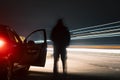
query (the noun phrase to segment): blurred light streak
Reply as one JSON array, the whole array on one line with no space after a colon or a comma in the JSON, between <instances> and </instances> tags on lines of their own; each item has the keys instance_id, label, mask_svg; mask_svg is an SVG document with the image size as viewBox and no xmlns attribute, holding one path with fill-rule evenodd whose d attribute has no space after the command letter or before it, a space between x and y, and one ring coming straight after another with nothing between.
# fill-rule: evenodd
<instances>
[{"instance_id":1,"label":"blurred light streak","mask_svg":"<svg viewBox=\"0 0 120 80\"><path fill-rule=\"evenodd\" d=\"M120 36L120 21L116 21L118 22L114 22L100 25L88 27L79 29L72 30L70 31L71 33L71 40L87 39L98 38L113 37Z\"/></svg>"},{"instance_id":2,"label":"blurred light streak","mask_svg":"<svg viewBox=\"0 0 120 80\"><path fill-rule=\"evenodd\" d=\"M90 32L94 32L103 31L103 29L105 33L105 30L111 29L115 29L112 31L116 31L118 30L113 28L120 28L120 25L117 26L107 27L106 27L94 29L82 31L75 32L72 34L81 34Z\"/></svg>"},{"instance_id":3,"label":"blurred light streak","mask_svg":"<svg viewBox=\"0 0 120 80\"><path fill-rule=\"evenodd\" d=\"M89 29L94 28L98 28L104 26L106 26L114 24L120 23L120 21L116 21L118 22L114 22L105 24L93 26L82 28L69 31L72 32L76 31Z\"/></svg>"},{"instance_id":4,"label":"blurred light streak","mask_svg":"<svg viewBox=\"0 0 120 80\"><path fill-rule=\"evenodd\" d=\"M117 33L110 33L98 34L89 35L83 36L72 37L71 40L84 39L99 38L102 37L102 38L105 37L111 37L120 36L120 32L115 32Z\"/></svg>"},{"instance_id":5,"label":"blurred light streak","mask_svg":"<svg viewBox=\"0 0 120 80\"><path fill-rule=\"evenodd\" d=\"M106 33L107 31L107 33L115 31L119 31L120 29L119 27L118 29L114 29L101 31L97 32L89 32L92 33L98 33L96 34L101 33Z\"/></svg>"},{"instance_id":6,"label":"blurred light streak","mask_svg":"<svg viewBox=\"0 0 120 80\"><path fill-rule=\"evenodd\" d=\"M84 48L67 48L67 51L73 51L77 52L75 51L80 52L87 52L100 53L109 53L120 54L120 49L96 49ZM53 52L53 48L47 48L48 52L51 51L49 52Z\"/></svg>"}]
</instances>

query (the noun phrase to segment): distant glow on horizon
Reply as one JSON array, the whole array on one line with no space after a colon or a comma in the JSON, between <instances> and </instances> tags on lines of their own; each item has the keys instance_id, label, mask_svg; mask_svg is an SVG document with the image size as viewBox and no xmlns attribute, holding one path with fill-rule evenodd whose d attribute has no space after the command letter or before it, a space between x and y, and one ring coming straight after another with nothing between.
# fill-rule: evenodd
<instances>
[{"instance_id":1,"label":"distant glow on horizon","mask_svg":"<svg viewBox=\"0 0 120 80\"><path fill-rule=\"evenodd\" d=\"M113 53L120 54L120 49L96 49L84 48L67 48L67 51L75 51L84 52L88 52L101 53ZM47 48L48 51L53 52L53 48Z\"/></svg>"}]
</instances>

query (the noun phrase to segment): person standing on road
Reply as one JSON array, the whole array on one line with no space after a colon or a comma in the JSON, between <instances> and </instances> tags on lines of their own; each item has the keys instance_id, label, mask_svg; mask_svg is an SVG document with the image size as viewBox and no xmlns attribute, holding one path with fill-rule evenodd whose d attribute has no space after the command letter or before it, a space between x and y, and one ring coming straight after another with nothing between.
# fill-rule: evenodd
<instances>
[{"instance_id":1,"label":"person standing on road","mask_svg":"<svg viewBox=\"0 0 120 80\"><path fill-rule=\"evenodd\" d=\"M63 20L62 19L58 19L57 23L53 28L51 32L50 39L52 40L54 49L54 64L53 71L55 75L58 74L58 65L57 65L59 58L60 55L61 57L63 70L63 74L66 74L67 72L67 68L66 64L67 54L66 48L69 46L70 42L70 33L67 27L63 24Z\"/></svg>"}]
</instances>

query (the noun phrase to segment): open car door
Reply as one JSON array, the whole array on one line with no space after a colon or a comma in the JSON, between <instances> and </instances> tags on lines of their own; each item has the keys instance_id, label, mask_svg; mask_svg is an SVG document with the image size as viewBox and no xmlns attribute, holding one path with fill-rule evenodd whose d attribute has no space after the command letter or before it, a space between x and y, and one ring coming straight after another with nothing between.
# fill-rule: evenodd
<instances>
[{"instance_id":1,"label":"open car door","mask_svg":"<svg viewBox=\"0 0 120 80\"><path fill-rule=\"evenodd\" d=\"M26 37L25 41L24 41L26 45L26 49L27 57L25 58L28 58L28 62L26 63L30 63L28 64L35 66L39 66L44 67L45 65L46 58L47 48L46 36L46 32L45 29L40 29L38 30L37 30L33 32L29 35Z\"/></svg>"}]
</instances>

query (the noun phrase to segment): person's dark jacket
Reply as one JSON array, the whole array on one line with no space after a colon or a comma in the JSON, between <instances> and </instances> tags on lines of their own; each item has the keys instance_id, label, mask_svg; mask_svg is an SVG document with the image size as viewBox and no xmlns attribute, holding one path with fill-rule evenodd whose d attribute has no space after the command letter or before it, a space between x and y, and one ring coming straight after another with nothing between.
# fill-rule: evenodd
<instances>
[{"instance_id":1,"label":"person's dark jacket","mask_svg":"<svg viewBox=\"0 0 120 80\"><path fill-rule=\"evenodd\" d=\"M67 47L70 43L70 33L68 29L68 28L63 25L56 25L53 29L51 33L51 36L50 37L54 44L57 45Z\"/></svg>"}]
</instances>

